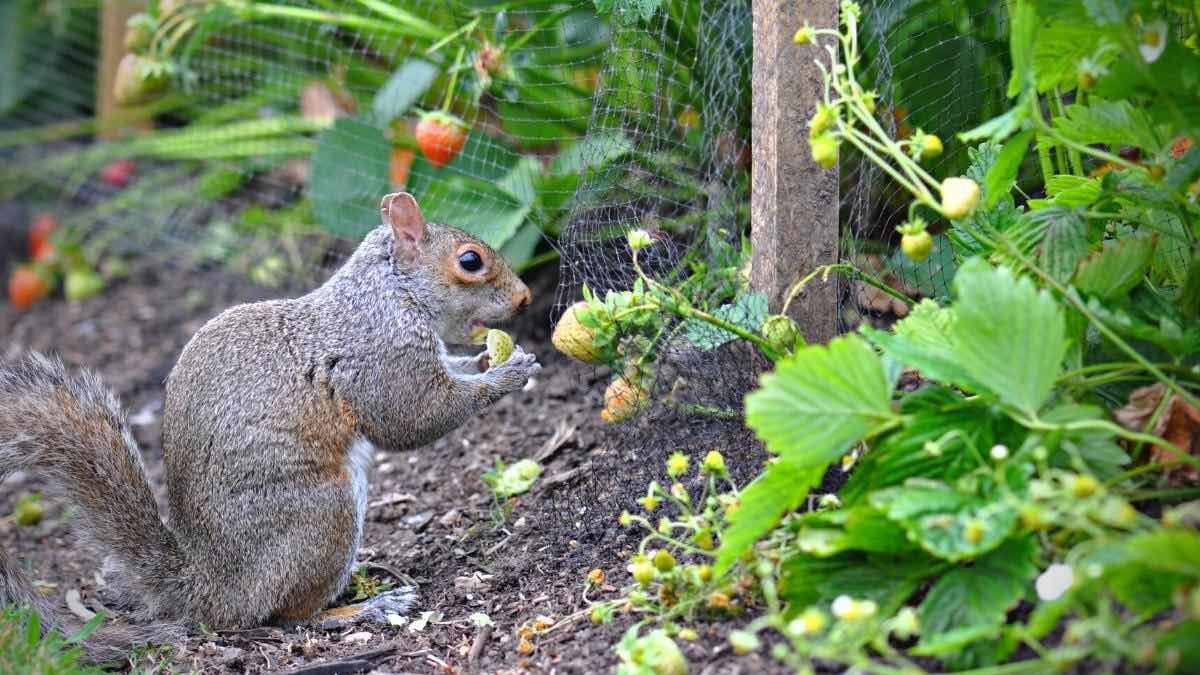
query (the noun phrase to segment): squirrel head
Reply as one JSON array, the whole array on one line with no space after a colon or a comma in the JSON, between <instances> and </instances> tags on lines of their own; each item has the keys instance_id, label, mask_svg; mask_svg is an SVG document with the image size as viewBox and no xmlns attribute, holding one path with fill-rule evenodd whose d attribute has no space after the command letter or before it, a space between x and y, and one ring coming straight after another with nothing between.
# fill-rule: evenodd
<instances>
[{"instance_id":1,"label":"squirrel head","mask_svg":"<svg viewBox=\"0 0 1200 675\"><path fill-rule=\"evenodd\" d=\"M392 229L396 265L403 271L422 277L436 291L430 301L438 322L436 329L444 341L454 344L470 343L472 330L508 319L527 308L531 301L530 291L502 257L483 241L457 228L426 222L415 198L407 192L387 194L381 202L382 221Z\"/></svg>"}]
</instances>

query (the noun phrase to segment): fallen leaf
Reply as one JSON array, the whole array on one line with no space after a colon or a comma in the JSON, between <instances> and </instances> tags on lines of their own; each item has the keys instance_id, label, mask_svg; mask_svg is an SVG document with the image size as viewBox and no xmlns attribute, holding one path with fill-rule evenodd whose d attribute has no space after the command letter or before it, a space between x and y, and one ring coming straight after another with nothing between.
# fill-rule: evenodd
<instances>
[{"instance_id":1,"label":"fallen leaf","mask_svg":"<svg viewBox=\"0 0 1200 675\"><path fill-rule=\"evenodd\" d=\"M1200 409L1195 408L1175 394L1171 394L1161 414L1149 432L1160 437L1193 456L1200 455ZM1131 430L1143 431L1162 401L1166 391L1163 384L1157 383L1133 391L1126 406L1114 411L1114 417L1119 424ZM1200 482L1200 469L1193 465L1178 463L1174 452L1159 446L1153 446L1152 451L1153 461L1164 463L1175 463L1164 471L1173 484L1194 483Z\"/></svg>"}]
</instances>

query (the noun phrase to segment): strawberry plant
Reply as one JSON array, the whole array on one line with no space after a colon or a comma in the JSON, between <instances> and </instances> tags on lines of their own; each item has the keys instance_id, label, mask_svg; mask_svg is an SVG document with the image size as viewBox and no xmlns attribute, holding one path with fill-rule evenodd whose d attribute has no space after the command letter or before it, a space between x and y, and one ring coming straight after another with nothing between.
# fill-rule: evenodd
<instances>
[{"instance_id":1,"label":"strawberry plant","mask_svg":"<svg viewBox=\"0 0 1200 675\"><path fill-rule=\"evenodd\" d=\"M833 661L863 673L920 672L929 666L978 672L1121 671L1194 672L1200 665L1200 504L1200 375L1200 167L1194 111L1200 99L1200 72L1196 8L1147 2L1063 4L1017 2L1010 5L1010 110L948 141L919 129L893 139L878 122L877 97L860 79L859 5L843 2L840 30L802 26L794 42L827 55L824 96L808 124L813 161L824 167L852 159L874 164L911 197L901 245L914 262L929 255L930 230L945 232L957 270L945 298L923 300L889 330L866 327L819 347L765 339L766 327L721 327L757 346L776 366L745 399L745 420L774 456L754 482L725 492L736 508L713 512L689 507L684 490L653 485L641 505L649 512L668 504L681 515L654 526L647 516L621 516L651 531L632 563L624 603L609 602L595 617L626 609L671 634L681 635L711 589L731 589L717 603L746 613L728 641L736 653L764 650L801 673ZM703 315L665 286L642 278L648 311L689 318ZM969 160L947 176L935 176L923 163L952 148ZM850 474L840 493L813 500L809 493L831 469ZM706 581L679 575L681 562L707 565ZM797 281L793 296L816 274L863 272L838 264ZM701 541L667 537L677 527L703 529ZM905 370L920 377L916 390L897 388ZM603 354L606 342L597 324L591 351ZM660 549L672 556L666 572L655 564ZM635 259L643 238L630 236Z\"/></svg>"}]
</instances>

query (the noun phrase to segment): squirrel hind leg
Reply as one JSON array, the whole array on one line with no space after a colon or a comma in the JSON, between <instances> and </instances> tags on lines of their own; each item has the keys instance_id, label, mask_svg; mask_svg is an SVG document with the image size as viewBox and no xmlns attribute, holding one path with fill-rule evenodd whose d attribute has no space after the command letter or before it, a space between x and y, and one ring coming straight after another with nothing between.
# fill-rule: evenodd
<instances>
[{"instance_id":1,"label":"squirrel hind leg","mask_svg":"<svg viewBox=\"0 0 1200 675\"><path fill-rule=\"evenodd\" d=\"M323 630L332 630L364 623L370 623L385 626L396 626L395 619L406 615L416 602L417 594L414 587L404 586L386 592L360 603L328 609L315 616L309 623Z\"/></svg>"}]
</instances>

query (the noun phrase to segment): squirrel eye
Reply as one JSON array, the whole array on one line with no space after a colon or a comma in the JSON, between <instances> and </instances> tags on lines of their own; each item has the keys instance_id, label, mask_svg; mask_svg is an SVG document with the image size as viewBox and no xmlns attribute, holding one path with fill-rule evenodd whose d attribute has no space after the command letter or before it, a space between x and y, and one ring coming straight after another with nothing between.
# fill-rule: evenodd
<instances>
[{"instance_id":1,"label":"squirrel eye","mask_svg":"<svg viewBox=\"0 0 1200 675\"><path fill-rule=\"evenodd\" d=\"M465 271L471 273L479 272L483 267L483 261L480 255L476 251L468 250L459 255L458 260L460 267Z\"/></svg>"}]
</instances>

